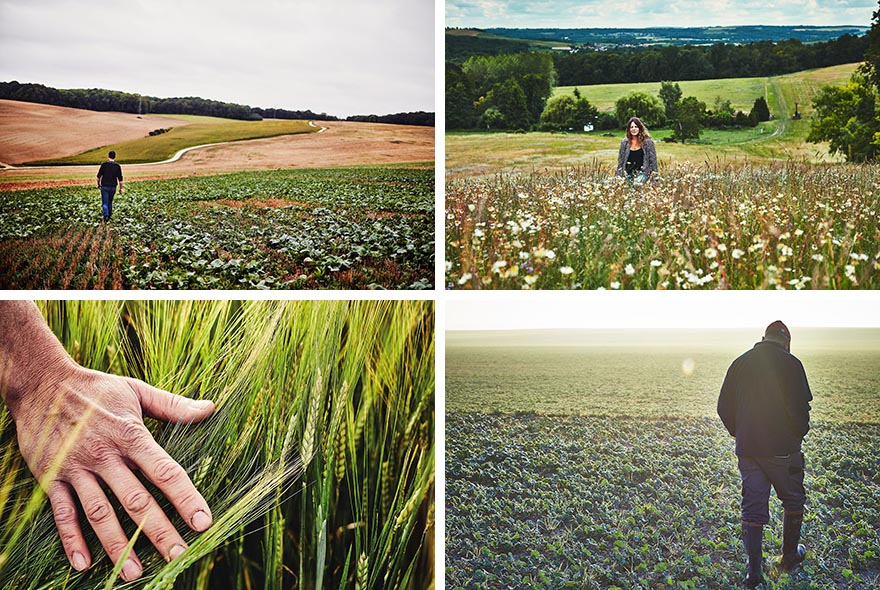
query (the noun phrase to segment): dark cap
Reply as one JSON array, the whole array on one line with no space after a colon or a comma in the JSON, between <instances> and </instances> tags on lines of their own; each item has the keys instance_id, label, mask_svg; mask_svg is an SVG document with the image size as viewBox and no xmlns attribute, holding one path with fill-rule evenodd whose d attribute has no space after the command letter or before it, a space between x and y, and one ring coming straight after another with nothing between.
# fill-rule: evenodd
<instances>
[{"instance_id":1,"label":"dark cap","mask_svg":"<svg viewBox=\"0 0 880 590\"><path fill-rule=\"evenodd\" d=\"M787 342L790 342L791 338L790 332L786 325L781 321L777 320L770 324L765 331L765 338L781 339Z\"/></svg>"}]
</instances>

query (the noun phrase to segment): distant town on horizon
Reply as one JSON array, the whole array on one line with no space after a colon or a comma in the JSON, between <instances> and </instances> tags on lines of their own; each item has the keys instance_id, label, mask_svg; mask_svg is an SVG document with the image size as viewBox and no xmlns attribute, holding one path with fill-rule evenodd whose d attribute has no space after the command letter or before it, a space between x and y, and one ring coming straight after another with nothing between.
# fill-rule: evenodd
<instances>
[{"instance_id":1,"label":"distant town on horizon","mask_svg":"<svg viewBox=\"0 0 880 590\"><path fill-rule=\"evenodd\" d=\"M865 34L870 29L869 25L845 25L825 26L803 25L715 25L704 27L673 27L659 26L655 27L625 28L613 27L605 28L585 27L581 28L553 27L520 28L512 27L471 28L449 27L445 30L448 35L464 34L494 36L533 42L555 42L579 45L594 44L606 44L622 46L675 45L699 45L719 43L746 43L760 41L782 41L792 39L807 43L831 40L847 34L858 36Z\"/></svg>"}]
</instances>

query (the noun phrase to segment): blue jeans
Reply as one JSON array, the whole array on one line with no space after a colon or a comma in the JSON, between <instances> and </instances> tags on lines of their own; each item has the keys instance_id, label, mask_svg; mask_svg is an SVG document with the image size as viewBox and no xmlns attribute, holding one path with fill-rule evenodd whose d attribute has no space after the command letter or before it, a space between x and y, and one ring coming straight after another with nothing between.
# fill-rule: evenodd
<instances>
[{"instance_id":1,"label":"blue jeans","mask_svg":"<svg viewBox=\"0 0 880 590\"><path fill-rule=\"evenodd\" d=\"M764 458L738 457L739 468L742 480L742 521L767 524L769 520L769 497L771 484L776 491L776 495L782 502L784 510L796 513L803 513L806 497L804 485L804 455L800 452L796 452L784 457L768 457Z\"/></svg>"},{"instance_id":2,"label":"blue jeans","mask_svg":"<svg viewBox=\"0 0 880 590\"><path fill-rule=\"evenodd\" d=\"M627 181L632 185L638 187L644 185L648 181L649 177L640 170L638 171L632 171L627 173Z\"/></svg>"},{"instance_id":3,"label":"blue jeans","mask_svg":"<svg viewBox=\"0 0 880 590\"><path fill-rule=\"evenodd\" d=\"M110 219L112 212L112 203L116 188L115 186L108 187L106 186L101 186L100 189L102 201L102 209L105 220Z\"/></svg>"}]
</instances>

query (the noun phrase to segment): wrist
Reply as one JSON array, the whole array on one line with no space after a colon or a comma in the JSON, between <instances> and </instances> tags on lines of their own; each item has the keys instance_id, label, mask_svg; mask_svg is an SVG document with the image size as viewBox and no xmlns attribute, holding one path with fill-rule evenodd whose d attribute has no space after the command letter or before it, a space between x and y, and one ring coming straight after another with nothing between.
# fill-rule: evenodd
<instances>
[{"instance_id":1,"label":"wrist","mask_svg":"<svg viewBox=\"0 0 880 590\"><path fill-rule=\"evenodd\" d=\"M14 420L18 422L18 417L23 408L36 404L46 407L50 407L61 388L62 383L69 380L84 369L74 362L67 354L62 355L37 355L24 367L20 371L16 369L16 375L11 379L7 380L8 386L5 396L5 402Z\"/></svg>"}]
</instances>

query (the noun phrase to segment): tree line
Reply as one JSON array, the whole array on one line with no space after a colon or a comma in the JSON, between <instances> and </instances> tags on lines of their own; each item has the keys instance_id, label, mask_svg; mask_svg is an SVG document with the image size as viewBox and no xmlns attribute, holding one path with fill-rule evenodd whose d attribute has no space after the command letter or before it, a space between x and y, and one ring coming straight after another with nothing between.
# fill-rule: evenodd
<instances>
[{"instance_id":1,"label":"tree line","mask_svg":"<svg viewBox=\"0 0 880 590\"><path fill-rule=\"evenodd\" d=\"M315 113L310 110L292 110L277 108L261 108L194 97L176 98L158 98L118 91L99 89L57 89L40 84L12 82L0 82L0 99L4 99L105 112L120 112L136 114L180 114L208 116L240 120L257 121L266 118L281 119L339 121L338 117L324 113ZM347 120L411 125L434 126L434 113L420 111L383 115L351 115Z\"/></svg>"},{"instance_id":2,"label":"tree line","mask_svg":"<svg viewBox=\"0 0 880 590\"><path fill-rule=\"evenodd\" d=\"M780 75L810 69L861 61L867 46L867 37L846 34L834 40L819 43L805 44L795 39L780 42L762 41L740 45L720 43L707 47L689 47L669 46L658 48L581 52L570 54L552 54L560 85L567 86L615 83L654 82L665 80L696 80Z\"/></svg>"},{"instance_id":3,"label":"tree line","mask_svg":"<svg viewBox=\"0 0 880 590\"><path fill-rule=\"evenodd\" d=\"M57 89L37 84L12 82L0 82L0 98L28 102L105 112L110 111L143 114L178 114L201 115L243 120L261 120L261 116L248 106L205 99L197 97L173 98L159 98L103 89Z\"/></svg>"},{"instance_id":4,"label":"tree line","mask_svg":"<svg viewBox=\"0 0 880 590\"><path fill-rule=\"evenodd\" d=\"M379 115L360 115L350 116L345 119L348 121L382 123L433 127L435 124L435 116L434 112L415 111L417 112L409 112L378 116Z\"/></svg>"},{"instance_id":5,"label":"tree line","mask_svg":"<svg viewBox=\"0 0 880 590\"><path fill-rule=\"evenodd\" d=\"M657 82L670 79L691 80L780 75L810 69L861 61L868 44L867 36L845 34L834 40L812 43L804 43L796 39L781 41L757 41L743 44L718 43L708 46L673 46L638 48L622 48L603 50L582 49L574 53L551 53L560 85L565 86L636 82ZM523 41L446 34L446 62L461 65L473 57L529 52L528 43Z\"/></svg>"}]
</instances>

